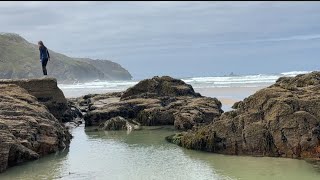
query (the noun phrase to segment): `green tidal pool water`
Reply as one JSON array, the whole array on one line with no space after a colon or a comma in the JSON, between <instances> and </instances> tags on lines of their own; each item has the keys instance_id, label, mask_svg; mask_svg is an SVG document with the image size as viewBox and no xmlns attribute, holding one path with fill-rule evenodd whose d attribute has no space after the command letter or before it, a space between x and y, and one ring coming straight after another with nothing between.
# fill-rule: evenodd
<instances>
[{"instance_id":1,"label":"green tidal pool water","mask_svg":"<svg viewBox=\"0 0 320 180\"><path fill-rule=\"evenodd\" d=\"M73 138L69 149L58 153L49 155L38 160L21 164L21 165L10 168L0 175L1 180L21 179L26 180L48 179L79 180L91 180L95 179L100 180L186 180L217 180L224 179L259 180L320 180L320 170L315 166L302 160L298 160L281 158L257 157L237 156L229 156L197 151L184 149L173 144L166 142L164 137L175 132L172 126L154 127L146 127L143 130L130 132L124 131L95 131L81 126L72 130Z\"/></svg>"}]
</instances>

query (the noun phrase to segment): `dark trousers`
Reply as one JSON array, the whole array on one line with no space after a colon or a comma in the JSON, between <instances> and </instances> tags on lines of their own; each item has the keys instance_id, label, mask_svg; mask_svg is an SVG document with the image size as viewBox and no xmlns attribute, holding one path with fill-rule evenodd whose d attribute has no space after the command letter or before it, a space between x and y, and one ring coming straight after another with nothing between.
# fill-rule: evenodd
<instances>
[{"instance_id":1,"label":"dark trousers","mask_svg":"<svg viewBox=\"0 0 320 180\"><path fill-rule=\"evenodd\" d=\"M43 59L41 60L43 73L45 75L47 75L47 71L46 67L48 60L48 58Z\"/></svg>"}]
</instances>

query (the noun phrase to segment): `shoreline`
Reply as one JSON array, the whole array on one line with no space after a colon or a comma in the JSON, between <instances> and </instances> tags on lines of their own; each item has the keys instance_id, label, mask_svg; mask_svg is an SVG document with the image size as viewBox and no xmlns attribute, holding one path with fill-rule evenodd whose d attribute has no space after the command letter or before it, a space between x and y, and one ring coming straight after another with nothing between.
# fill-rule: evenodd
<instances>
[{"instance_id":1,"label":"shoreline","mask_svg":"<svg viewBox=\"0 0 320 180\"><path fill-rule=\"evenodd\" d=\"M238 102L243 100L251 95L252 95L259 90L264 88L268 86L266 84L265 86L249 87L223 87L201 88L194 88L195 92L199 92L202 96L207 97L217 98L222 104L222 108L225 112L228 111L233 110L232 107L235 102ZM117 92L122 92L126 90L126 89L111 90L95 89L83 88L85 89L65 89L61 88L66 98L66 99L70 99L79 98L85 95L92 94L103 94Z\"/></svg>"},{"instance_id":2,"label":"shoreline","mask_svg":"<svg viewBox=\"0 0 320 180\"><path fill-rule=\"evenodd\" d=\"M215 97L219 99L220 100L224 99L227 104L233 103L242 100L247 97L253 94L257 91L268 86L266 85L267 86L247 87L226 87L198 88L194 88L195 92L199 93L203 96L211 97ZM127 90L125 89L118 89L114 90L108 89L91 89L87 88L75 89L65 89L61 87L60 88L63 92L66 98L78 98L85 95L92 94L102 94L116 92L121 92Z\"/></svg>"}]
</instances>

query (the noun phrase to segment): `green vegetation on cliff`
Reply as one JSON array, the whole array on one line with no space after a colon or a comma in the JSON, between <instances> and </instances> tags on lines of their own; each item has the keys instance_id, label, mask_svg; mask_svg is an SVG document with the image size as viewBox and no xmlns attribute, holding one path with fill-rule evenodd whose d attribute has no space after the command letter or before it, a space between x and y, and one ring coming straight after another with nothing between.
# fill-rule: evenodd
<instances>
[{"instance_id":1,"label":"green vegetation on cliff","mask_svg":"<svg viewBox=\"0 0 320 180\"><path fill-rule=\"evenodd\" d=\"M72 58L55 52L49 49L51 60L48 64L48 74L56 78L61 82L90 81L99 79L102 80L128 80L132 78L131 74L125 69L118 64L107 60L97 60L77 58ZM37 45L30 43L17 34L6 33L4 34L0 34L0 78L11 79L29 78L42 77L41 63L39 61L39 51Z\"/></svg>"}]
</instances>

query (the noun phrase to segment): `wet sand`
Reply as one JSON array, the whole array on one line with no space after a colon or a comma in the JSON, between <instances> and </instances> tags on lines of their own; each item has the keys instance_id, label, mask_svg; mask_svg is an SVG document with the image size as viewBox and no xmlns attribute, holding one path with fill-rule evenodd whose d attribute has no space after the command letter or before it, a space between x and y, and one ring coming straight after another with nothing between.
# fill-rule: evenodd
<instances>
[{"instance_id":1,"label":"wet sand","mask_svg":"<svg viewBox=\"0 0 320 180\"><path fill-rule=\"evenodd\" d=\"M201 95L211 97L216 97L220 99L226 99L233 100L237 101L242 100L246 97L247 97L253 94L257 91L263 88L268 87L266 86L260 86L258 87L223 87L205 88L194 88L195 91L200 93ZM226 103L228 102L227 100Z\"/></svg>"},{"instance_id":2,"label":"wet sand","mask_svg":"<svg viewBox=\"0 0 320 180\"><path fill-rule=\"evenodd\" d=\"M221 103L226 105L231 106L236 102L240 101L238 100L226 98L220 98L218 99L222 102Z\"/></svg>"},{"instance_id":3,"label":"wet sand","mask_svg":"<svg viewBox=\"0 0 320 180\"><path fill-rule=\"evenodd\" d=\"M218 98L221 102L222 104L222 108L224 111L228 111L232 109L233 108L231 108L234 103L240 101L249 96L253 94L259 90L268 86L260 86L258 87L225 87L205 88L194 88L195 91L200 93L201 95L210 97L214 97Z\"/></svg>"}]
</instances>

